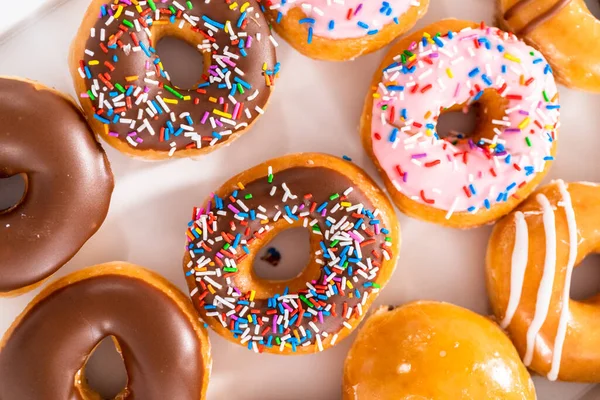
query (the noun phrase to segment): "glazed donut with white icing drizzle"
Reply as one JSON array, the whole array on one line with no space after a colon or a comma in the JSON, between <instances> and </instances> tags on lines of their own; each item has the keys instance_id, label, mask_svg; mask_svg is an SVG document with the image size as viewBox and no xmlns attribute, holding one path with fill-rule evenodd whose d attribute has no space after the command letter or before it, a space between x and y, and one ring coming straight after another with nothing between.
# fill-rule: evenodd
<instances>
[{"instance_id":1,"label":"glazed donut with white icing drizzle","mask_svg":"<svg viewBox=\"0 0 600 400\"><path fill-rule=\"evenodd\" d=\"M576 301L570 298L571 280L574 268L587 256L600 248L600 215L597 211L600 198L600 186L584 182L568 183L558 180L536 191L513 212L497 223L490 238L487 253L487 286L494 313L517 347L526 366L551 380L586 382L600 382L600 340L597 334L600 330L600 301L598 296L582 301Z\"/></svg>"}]
</instances>

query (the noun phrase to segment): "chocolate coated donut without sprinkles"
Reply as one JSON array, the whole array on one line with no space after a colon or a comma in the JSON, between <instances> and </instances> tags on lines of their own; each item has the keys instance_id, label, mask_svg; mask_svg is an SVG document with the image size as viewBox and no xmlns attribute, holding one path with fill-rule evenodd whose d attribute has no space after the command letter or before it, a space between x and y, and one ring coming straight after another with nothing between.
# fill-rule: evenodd
<instances>
[{"instance_id":1,"label":"chocolate coated donut without sprinkles","mask_svg":"<svg viewBox=\"0 0 600 400\"><path fill-rule=\"evenodd\" d=\"M271 37L269 28L255 0L232 3L222 0L206 2L201 0L177 1L93 0L72 46L71 57L71 72L83 107L94 131L112 146L127 154L148 159L195 156L209 152L243 134L264 111L280 67L275 55L276 41ZM174 87L154 46L165 36L178 38L196 47L204 57L204 71L200 82L191 89Z\"/></svg>"},{"instance_id":2,"label":"chocolate coated donut without sprinkles","mask_svg":"<svg viewBox=\"0 0 600 400\"><path fill-rule=\"evenodd\" d=\"M374 182L354 164L328 155L307 153L291 155L272 160L243 172L230 180L214 193L202 208L195 208L187 233L187 245L183 266L193 303L204 320L219 334L256 352L294 354L321 351L335 344L353 331L395 268L400 239L398 223L392 206ZM310 231L311 258L305 269L295 278L282 281L272 281L259 278L252 269L253 261L259 250L280 232L293 227L304 227Z\"/></svg>"}]
</instances>

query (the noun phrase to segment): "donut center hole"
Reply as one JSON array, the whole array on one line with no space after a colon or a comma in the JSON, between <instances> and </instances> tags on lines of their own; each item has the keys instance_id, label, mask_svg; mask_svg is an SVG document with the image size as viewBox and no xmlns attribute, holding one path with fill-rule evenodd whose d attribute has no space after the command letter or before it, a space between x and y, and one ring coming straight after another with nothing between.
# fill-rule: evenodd
<instances>
[{"instance_id":1,"label":"donut center hole","mask_svg":"<svg viewBox=\"0 0 600 400\"><path fill-rule=\"evenodd\" d=\"M600 2L597 0L585 0L585 3L590 11L596 18L600 20Z\"/></svg>"},{"instance_id":2,"label":"donut center hole","mask_svg":"<svg viewBox=\"0 0 600 400\"><path fill-rule=\"evenodd\" d=\"M10 212L15 208L23 201L27 187L27 182L25 174L18 174L5 178L0 178L0 214Z\"/></svg>"},{"instance_id":3,"label":"donut center hole","mask_svg":"<svg viewBox=\"0 0 600 400\"><path fill-rule=\"evenodd\" d=\"M169 81L175 86L182 89L191 90L195 90L198 84L204 81L202 77L204 70L204 55L197 49L186 41L174 36L165 36L158 41L156 45L157 52L160 56L160 60L168 76Z\"/></svg>"},{"instance_id":4,"label":"donut center hole","mask_svg":"<svg viewBox=\"0 0 600 400\"><path fill-rule=\"evenodd\" d=\"M480 106L477 102L469 106L460 106L441 113L438 119L436 130L440 138L445 138L449 140L458 139L465 139L473 137L477 127L478 115Z\"/></svg>"},{"instance_id":5,"label":"donut center hole","mask_svg":"<svg viewBox=\"0 0 600 400\"><path fill-rule=\"evenodd\" d=\"M266 280L277 281L282 281L295 278L300 275L308 263L310 256L310 232L304 228L292 228L284 231L275 236L273 239L260 249L254 260L253 266L254 272L258 278Z\"/></svg>"},{"instance_id":6,"label":"donut center hole","mask_svg":"<svg viewBox=\"0 0 600 400\"><path fill-rule=\"evenodd\" d=\"M582 301L588 300L600 294L600 268L597 267L600 265L600 254L592 254L584 259L573 271L570 293L571 300Z\"/></svg>"},{"instance_id":7,"label":"donut center hole","mask_svg":"<svg viewBox=\"0 0 600 400\"><path fill-rule=\"evenodd\" d=\"M127 372L121 355L118 351L114 341L112 337L107 337L100 342L90 355L85 366L84 377L87 382L88 387L93 391L99 394L102 399L115 399L120 393L124 391L127 385Z\"/></svg>"}]
</instances>

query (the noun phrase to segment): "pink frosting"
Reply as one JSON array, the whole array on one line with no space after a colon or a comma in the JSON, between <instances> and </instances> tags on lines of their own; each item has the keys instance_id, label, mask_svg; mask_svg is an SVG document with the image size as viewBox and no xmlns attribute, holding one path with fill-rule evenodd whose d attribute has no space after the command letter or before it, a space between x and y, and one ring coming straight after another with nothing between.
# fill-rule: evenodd
<instances>
[{"instance_id":1,"label":"pink frosting","mask_svg":"<svg viewBox=\"0 0 600 400\"><path fill-rule=\"evenodd\" d=\"M393 23L396 18L402 15L411 7L419 4L419 0L286 0L273 0L270 9L279 11L284 16L290 9L298 7L302 9L309 19L315 19L306 24L313 29L313 35L331 39L356 38L375 33L387 24Z\"/></svg>"},{"instance_id":2,"label":"pink frosting","mask_svg":"<svg viewBox=\"0 0 600 400\"><path fill-rule=\"evenodd\" d=\"M541 54L514 37L495 28L467 30L424 40L410 47L416 58L408 61L409 71L402 65L400 56L394 58L397 62L386 68L374 97L371 132L374 153L383 169L398 191L414 200L447 211L447 219L454 211L468 211L473 212L506 200L518 190L519 185L529 182L552 159L551 152L559 117L559 106L557 102L557 89L550 67ZM450 143L453 138L440 139L435 131L440 109L457 104L470 104L477 100L482 90L496 90L510 101L503 120L495 120L495 137L477 143L464 139Z\"/></svg>"}]
</instances>

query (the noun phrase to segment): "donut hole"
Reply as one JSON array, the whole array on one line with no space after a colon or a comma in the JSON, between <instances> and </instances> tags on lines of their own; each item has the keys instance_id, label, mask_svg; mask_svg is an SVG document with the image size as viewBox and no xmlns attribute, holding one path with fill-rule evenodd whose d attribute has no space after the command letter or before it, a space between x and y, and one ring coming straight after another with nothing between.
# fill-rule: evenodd
<instances>
[{"instance_id":1,"label":"donut hole","mask_svg":"<svg viewBox=\"0 0 600 400\"><path fill-rule=\"evenodd\" d=\"M184 89L195 90L198 84L203 81L202 76L204 72L204 56L191 44L185 40L175 36L165 36L158 41L156 45L156 49L165 70L168 74L171 82L174 86Z\"/></svg>"},{"instance_id":2,"label":"donut hole","mask_svg":"<svg viewBox=\"0 0 600 400\"><path fill-rule=\"evenodd\" d=\"M436 132L440 138L444 138L450 142L455 143L471 141L477 143L483 140L492 140L496 134L493 130L498 127L493 122L493 120L502 120L505 116L508 103L506 99L503 98L494 90L489 89L484 91L478 100L469 104L461 104L453 106L441 111L436 124Z\"/></svg>"},{"instance_id":3,"label":"donut hole","mask_svg":"<svg viewBox=\"0 0 600 400\"><path fill-rule=\"evenodd\" d=\"M596 297L600 294L600 268L597 267L600 265L600 254L592 254L585 258L573 271L570 293L571 300L582 301L590 300Z\"/></svg>"},{"instance_id":4,"label":"donut hole","mask_svg":"<svg viewBox=\"0 0 600 400\"><path fill-rule=\"evenodd\" d=\"M293 279L300 275L308 263L310 258L310 234L308 230L304 228L293 228L285 230L277 235L259 250L258 254L253 263L253 269L255 276L263 280L278 281L283 281Z\"/></svg>"},{"instance_id":5,"label":"donut hole","mask_svg":"<svg viewBox=\"0 0 600 400\"><path fill-rule=\"evenodd\" d=\"M585 3L588 8L594 17L595 17L600 20L600 2L597 0L585 0Z\"/></svg>"},{"instance_id":6,"label":"donut hole","mask_svg":"<svg viewBox=\"0 0 600 400\"><path fill-rule=\"evenodd\" d=\"M126 368L121 355L117 347L116 339L111 336L102 340L91 353L85 365L83 375L87 385L87 389L96 393L103 399L114 399L125 390L128 381Z\"/></svg>"},{"instance_id":7,"label":"donut hole","mask_svg":"<svg viewBox=\"0 0 600 400\"><path fill-rule=\"evenodd\" d=\"M22 202L25 197L27 186L27 178L25 174L19 174L4 178L0 178L0 214L9 212L16 208Z\"/></svg>"}]
</instances>

